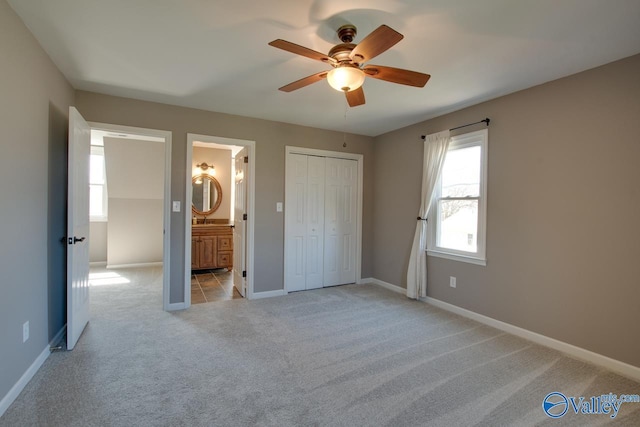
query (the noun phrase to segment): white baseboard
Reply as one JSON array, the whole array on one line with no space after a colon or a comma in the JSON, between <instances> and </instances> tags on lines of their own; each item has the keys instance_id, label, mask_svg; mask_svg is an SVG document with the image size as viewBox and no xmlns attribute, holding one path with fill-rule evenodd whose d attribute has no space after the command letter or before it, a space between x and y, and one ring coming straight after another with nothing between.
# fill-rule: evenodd
<instances>
[{"instance_id":1,"label":"white baseboard","mask_svg":"<svg viewBox=\"0 0 640 427\"><path fill-rule=\"evenodd\" d=\"M184 302L180 302L182 303L171 303L167 305L166 311L174 311L181 310L185 309L186 305Z\"/></svg>"},{"instance_id":2,"label":"white baseboard","mask_svg":"<svg viewBox=\"0 0 640 427\"><path fill-rule=\"evenodd\" d=\"M41 353L9 391L0 401L0 418L19 395L50 355L50 345L48 344Z\"/></svg>"},{"instance_id":3,"label":"white baseboard","mask_svg":"<svg viewBox=\"0 0 640 427\"><path fill-rule=\"evenodd\" d=\"M275 290L271 291L259 292L255 292L251 295L251 299L259 299L275 297L286 295L286 292L283 290Z\"/></svg>"},{"instance_id":4,"label":"white baseboard","mask_svg":"<svg viewBox=\"0 0 640 427\"><path fill-rule=\"evenodd\" d=\"M552 348L575 358L600 366L637 381L640 381L640 368L582 348L524 329L454 305L431 297L425 297L422 301L445 310L496 328L544 346ZM375 284L399 293L407 293L404 288L373 278L366 280L370 283Z\"/></svg>"},{"instance_id":5,"label":"white baseboard","mask_svg":"<svg viewBox=\"0 0 640 427\"><path fill-rule=\"evenodd\" d=\"M372 283L392 291L398 293L405 295L406 295L406 289L401 287L378 279L372 278L368 278L366 279L362 279L362 283Z\"/></svg>"},{"instance_id":6,"label":"white baseboard","mask_svg":"<svg viewBox=\"0 0 640 427\"><path fill-rule=\"evenodd\" d=\"M133 268L144 267L159 266L163 266L163 262L150 262L148 263L143 263L121 264L108 264L107 263L106 268L112 269L123 268Z\"/></svg>"}]
</instances>

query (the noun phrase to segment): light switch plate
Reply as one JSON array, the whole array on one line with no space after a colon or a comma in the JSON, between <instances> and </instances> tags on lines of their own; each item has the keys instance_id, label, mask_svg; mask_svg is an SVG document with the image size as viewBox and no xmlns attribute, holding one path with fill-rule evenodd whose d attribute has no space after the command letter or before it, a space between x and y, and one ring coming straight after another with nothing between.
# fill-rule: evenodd
<instances>
[{"instance_id":1,"label":"light switch plate","mask_svg":"<svg viewBox=\"0 0 640 427\"><path fill-rule=\"evenodd\" d=\"M277 202L276 205L276 212L282 212L283 210L283 203L281 202Z\"/></svg>"},{"instance_id":2,"label":"light switch plate","mask_svg":"<svg viewBox=\"0 0 640 427\"><path fill-rule=\"evenodd\" d=\"M180 212L180 201L173 201L172 208L173 212Z\"/></svg>"}]
</instances>

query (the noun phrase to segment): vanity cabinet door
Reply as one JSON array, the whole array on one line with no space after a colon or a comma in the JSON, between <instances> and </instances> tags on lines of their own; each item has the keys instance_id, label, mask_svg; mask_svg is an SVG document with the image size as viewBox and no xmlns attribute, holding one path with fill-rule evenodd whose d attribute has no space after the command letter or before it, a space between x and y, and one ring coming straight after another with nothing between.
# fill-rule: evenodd
<instances>
[{"instance_id":1,"label":"vanity cabinet door","mask_svg":"<svg viewBox=\"0 0 640 427\"><path fill-rule=\"evenodd\" d=\"M199 267L199 254L200 256L198 242L199 238L195 236L191 238L191 269L198 269Z\"/></svg>"},{"instance_id":2,"label":"vanity cabinet door","mask_svg":"<svg viewBox=\"0 0 640 427\"><path fill-rule=\"evenodd\" d=\"M218 239L218 245L217 247L218 251L229 251L232 249L233 243L232 236L219 236Z\"/></svg>"},{"instance_id":3,"label":"vanity cabinet door","mask_svg":"<svg viewBox=\"0 0 640 427\"><path fill-rule=\"evenodd\" d=\"M199 268L217 268L217 236L201 236L199 239Z\"/></svg>"},{"instance_id":4,"label":"vanity cabinet door","mask_svg":"<svg viewBox=\"0 0 640 427\"><path fill-rule=\"evenodd\" d=\"M232 267L232 252L224 251L226 252L218 252L217 257L217 263L218 267L223 268L228 268Z\"/></svg>"},{"instance_id":5,"label":"vanity cabinet door","mask_svg":"<svg viewBox=\"0 0 640 427\"><path fill-rule=\"evenodd\" d=\"M231 269L233 264L233 244L232 229L229 227L218 226L204 227L201 226L192 228L191 253L191 269L195 270L219 268L224 268Z\"/></svg>"}]
</instances>

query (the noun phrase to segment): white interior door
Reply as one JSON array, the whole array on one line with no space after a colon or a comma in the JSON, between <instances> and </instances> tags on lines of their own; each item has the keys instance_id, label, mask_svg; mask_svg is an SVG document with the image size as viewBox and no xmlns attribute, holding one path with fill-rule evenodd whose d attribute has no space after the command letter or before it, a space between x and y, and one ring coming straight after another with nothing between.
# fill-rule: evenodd
<instances>
[{"instance_id":1,"label":"white interior door","mask_svg":"<svg viewBox=\"0 0 640 427\"><path fill-rule=\"evenodd\" d=\"M287 152L286 162L285 205L285 290L289 292L353 283L357 282L358 268L358 246L359 160Z\"/></svg>"},{"instance_id":2,"label":"white interior door","mask_svg":"<svg viewBox=\"0 0 640 427\"><path fill-rule=\"evenodd\" d=\"M325 217L324 258L324 286L332 286L356 282L356 264L357 208L357 161L353 160L326 157Z\"/></svg>"},{"instance_id":3,"label":"white interior door","mask_svg":"<svg viewBox=\"0 0 640 427\"><path fill-rule=\"evenodd\" d=\"M307 173L308 177L307 181L306 218L306 272L305 289L314 289L323 287L324 281L323 277L324 271L324 207L325 173L325 157L308 156L307 169Z\"/></svg>"},{"instance_id":4,"label":"white interior door","mask_svg":"<svg viewBox=\"0 0 640 427\"><path fill-rule=\"evenodd\" d=\"M249 174L247 148L243 148L235 157L235 186L233 242L234 246L233 259L233 281L234 285L242 296L246 297L246 275L247 223L246 216L247 212L248 188L248 172Z\"/></svg>"},{"instance_id":5,"label":"white interior door","mask_svg":"<svg viewBox=\"0 0 640 427\"><path fill-rule=\"evenodd\" d=\"M286 235L286 255L287 263L285 283L287 292L306 290L306 234L307 230L306 223L307 175L307 155L291 154L287 160L286 183L285 187Z\"/></svg>"},{"instance_id":6,"label":"white interior door","mask_svg":"<svg viewBox=\"0 0 640 427\"><path fill-rule=\"evenodd\" d=\"M89 233L89 169L90 147L90 127L74 107L70 107L69 116L68 178L67 260L67 350L73 350L89 320Z\"/></svg>"}]
</instances>

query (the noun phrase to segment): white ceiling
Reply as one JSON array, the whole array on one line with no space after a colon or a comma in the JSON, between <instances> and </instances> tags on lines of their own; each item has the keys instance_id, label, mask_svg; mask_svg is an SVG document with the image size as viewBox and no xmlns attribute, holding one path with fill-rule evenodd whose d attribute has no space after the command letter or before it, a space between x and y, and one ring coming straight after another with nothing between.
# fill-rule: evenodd
<instances>
[{"instance_id":1,"label":"white ceiling","mask_svg":"<svg viewBox=\"0 0 640 427\"><path fill-rule=\"evenodd\" d=\"M640 0L289 0L271 1L237 0L8 0L72 85L78 89L252 117L374 136L473 104L640 53ZM323 81L291 93L279 92L279 87L325 69L329 66L266 45L278 37L324 53L339 42L334 30L346 22L358 27L356 43L383 23L402 33L406 38L371 62L428 73L433 76L425 88L420 89L369 79L365 83L366 105L347 109L344 97Z\"/></svg>"}]
</instances>

